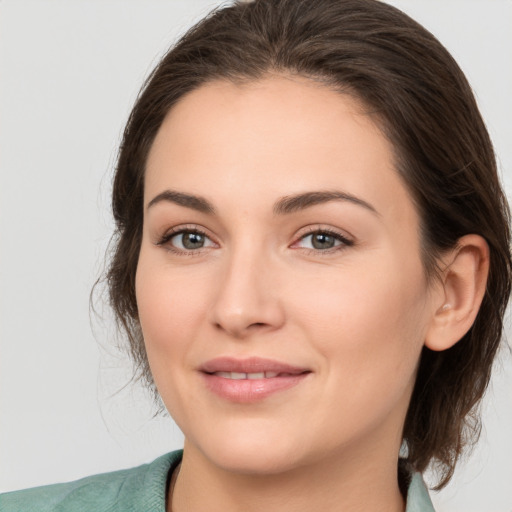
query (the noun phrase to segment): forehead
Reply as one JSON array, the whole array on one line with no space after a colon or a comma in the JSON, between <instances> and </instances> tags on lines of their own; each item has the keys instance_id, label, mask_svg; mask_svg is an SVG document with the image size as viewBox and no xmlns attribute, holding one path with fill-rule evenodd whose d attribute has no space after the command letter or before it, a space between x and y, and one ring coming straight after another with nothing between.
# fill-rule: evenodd
<instances>
[{"instance_id":1,"label":"forehead","mask_svg":"<svg viewBox=\"0 0 512 512\"><path fill-rule=\"evenodd\" d=\"M414 214L411 199L395 168L392 146L357 100L306 78L279 75L240 85L221 80L208 83L184 96L167 115L156 137L148 158L146 170L146 202L167 187L210 197L213 202L233 201L238 197L241 202L270 200L276 197L310 190L341 189L375 204L376 208L400 210L400 214Z\"/></svg>"}]
</instances>

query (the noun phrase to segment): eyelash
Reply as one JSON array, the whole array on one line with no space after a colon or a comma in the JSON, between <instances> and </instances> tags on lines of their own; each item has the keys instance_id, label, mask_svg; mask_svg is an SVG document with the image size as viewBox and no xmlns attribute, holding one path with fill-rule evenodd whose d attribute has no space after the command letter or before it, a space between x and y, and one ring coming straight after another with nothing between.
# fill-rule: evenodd
<instances>
[{"instance_id":1,"label":"eyelash","mask_svg":"<svg viewBox=\"0 0 512 512\"><path fill-rule=\"evenodd\" d=\"M309 230L298 238L297 242L294 242L294 245L310 236L321 234L331 236L337 241L341 242L340 244L331 248L322 250L305 248L303 249L307 254L314 255L327 256L337 252L345 250L348 247L354 246L354 241L348 238L340 232L327 228L316 227Z\"/></svg>"},{"instance_id":2,"label":"eyelash","mask_svg":"<svg viewBox=\"0 0 512 512\"><path fill-rule=\"evenodd\" d=\"M196 234L201 235L211 240L211 239L206 232L196 227L188 227L184 226L186 227L173 228L164 234L161 238L155 245L162 246L167 250L178 255L189 256L196 256L202 253L202 248L194 250L185 250L174 247L169 243L172 238L178 235L188 233Z\"/></svg>"},{"instance_id":3,"label":"eyelash","mask_svg":"<svg viewBox=\"0 0 512 512\"><path fill-rule=\"evenodd\" d=\"M317 234L322 234L330 236L342 243L331 248L322 250L316 249L302 248L307 254L316 255L329 255L335 252L344 250L348 247L354 246L354 241L348 238L339 232L328 228L315 227L302 234L292 246L302 241L308 237ZM185 250L176 248L169 244L170 240L176 236L187 233L196 234L203 236L211 240L206 232L195 226L193 227L184 227L174 228L164 234L155 245L165 247L168 251L181 256L196 256L201 254L203 247L195 250Z\"/></svg>"}]
</instances>

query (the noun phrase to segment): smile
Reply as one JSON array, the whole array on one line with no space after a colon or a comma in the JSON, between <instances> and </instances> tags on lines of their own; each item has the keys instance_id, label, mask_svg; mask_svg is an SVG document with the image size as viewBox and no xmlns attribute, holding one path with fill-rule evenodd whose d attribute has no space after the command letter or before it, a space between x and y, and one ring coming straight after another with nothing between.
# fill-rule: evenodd
<instances>
[{"instance_id":1,"label":"smile","mask_svg":"<svg viewBox=\"0 0 512 512\"><path fill-rule=\"evenodd\" d=\"M214 372L213 375L229 379L235 380L250 379L248 380L266 379L284 376L290 376L291 374L272 372L271 371L254 373L232 372L221 372Z\"/></svg>"},{"instance_id":2,"label":"smile","mask_svg":"<svg viewBox=\"0 0 512 512\"><path fill-rule=\"evenodd\" d=\"M311 374L311 370L268 359L259 358L239 359L227 357L214 359L207 362L199 369L208 390L227 401L238 403L252 403L261 401L272 395L282 392L296 386L305 380L307 376Z\"/></svg>"}]
</instances>

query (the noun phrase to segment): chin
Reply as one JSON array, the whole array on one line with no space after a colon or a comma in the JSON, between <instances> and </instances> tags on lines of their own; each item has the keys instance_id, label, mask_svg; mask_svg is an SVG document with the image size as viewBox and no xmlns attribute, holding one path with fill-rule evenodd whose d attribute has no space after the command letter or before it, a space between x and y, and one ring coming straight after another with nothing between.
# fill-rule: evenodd
<instances>
[{"instance_id":1,"label":"chin","mask_svg":"<svg viewBox=\"0 0 512 512\"><path fill-rule=\"evenodd\" d=\"M225 435L220 439L211 438L203 446L199 446L200 451L212 464L226 471L240 474L261 475L280 474L302 465L299 446L292 446L288 443L283 442L283 435L276 437L259 437L248 434L242 435Z\"/></svg>"}]
</instances>

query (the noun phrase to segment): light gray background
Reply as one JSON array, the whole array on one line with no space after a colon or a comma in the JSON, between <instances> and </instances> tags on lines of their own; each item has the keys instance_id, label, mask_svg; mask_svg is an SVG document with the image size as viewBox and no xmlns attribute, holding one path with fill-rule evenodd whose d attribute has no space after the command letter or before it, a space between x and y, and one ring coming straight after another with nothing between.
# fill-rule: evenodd
<instances>
[{"instance_id":1,"label":"light gray background","mask_svg":"<svg viewBox=\"0 0 512 512\"><path fill-rule=\"evenodd\" d=\"M219 1L210 0L9 0L0 1L0 244L0 491L75 479L86 475L136 465L182 445L182 435L169 418L154 418L149 399L138 386L125 386L130 377L130 364L116 350L115 334L107 310L102 321L89 319L88 300L90 289L103 266L103 255L112 227L108 207L111 175L120 133L141 82L171 42ZM395 0L391 1L425 25L449 48L471 81L496 147L507 191L512 191L512 0ZM512 512L512 355L504 349L483 406L484 428L481 442L471 458L461 465L451 485L433 497L439 512Z\"/></svg>"}]
</instances>

